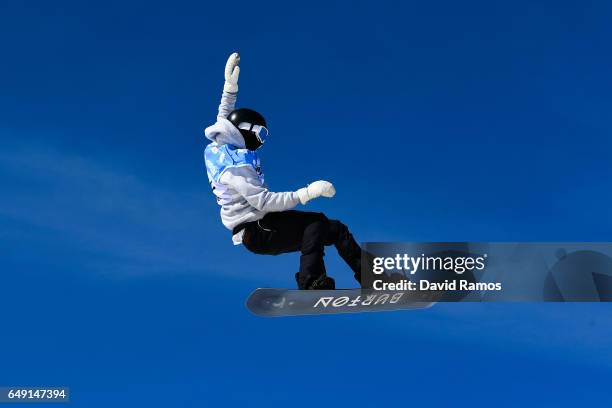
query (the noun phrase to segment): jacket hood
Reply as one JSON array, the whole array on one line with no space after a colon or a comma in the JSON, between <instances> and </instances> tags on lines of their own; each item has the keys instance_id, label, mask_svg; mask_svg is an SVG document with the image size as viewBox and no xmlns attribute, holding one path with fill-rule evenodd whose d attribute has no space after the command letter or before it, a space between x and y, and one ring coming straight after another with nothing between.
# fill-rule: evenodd
<instances>
[{"instance_id":1,"label":"jacket hood","mask_svg":"<svg viewBox=\"0 0 612 408\"><path fill-rule=\"evenodd\" d=\"M243 137L239 130L228 120L224 118L218 118L217 122L211 126L207 127L204 132L205 136L210 140L217 143L219 145L229 144L242 149L246 148L245 142Z\"/></svg>"}]
</instances>

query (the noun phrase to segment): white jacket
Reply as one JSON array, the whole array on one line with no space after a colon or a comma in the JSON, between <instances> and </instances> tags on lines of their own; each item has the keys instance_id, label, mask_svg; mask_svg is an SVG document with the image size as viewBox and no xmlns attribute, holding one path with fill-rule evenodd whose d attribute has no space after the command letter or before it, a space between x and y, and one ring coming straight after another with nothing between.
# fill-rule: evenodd
<instances>
[{"instance_id":1,"label":"white jacket","mask_svg":"<svg viewBox=\"0 0 612 408\"><path fill-rule=\"evenodd\" d=\"M231 230L240 224L261 219L266 213L282 211L293 208L300 202L297 192L271 192L254 169L250 166L241 166L239 167L230 167L224 170L219 179L224 191L224 200L217 200L221 206L221 220L225 227ZM220 146L226 144L234 146L241 149L245 149L245 142L239 130L226 118L234 108L237 97L236 93L223 92L216 123L205 129L205 137ZM241 245L243 232L242 230L231 238L235 245Z\"/></svg>"}]
</instances>

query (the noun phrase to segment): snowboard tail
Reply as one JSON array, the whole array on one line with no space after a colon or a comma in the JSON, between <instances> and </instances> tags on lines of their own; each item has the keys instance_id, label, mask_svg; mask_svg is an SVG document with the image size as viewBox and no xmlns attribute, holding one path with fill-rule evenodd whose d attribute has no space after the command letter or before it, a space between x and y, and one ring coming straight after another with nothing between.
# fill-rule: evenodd
<instances>
[{"instance_id":1,"label":"snowboard tail","mask_svg":"<svg viewBox=\"0 0 612 408\"><path fill-rule=\"evenodd\" d=\"M377 291L361 289L315 290L301 290L266 288L258 288L248 297L246 307L255 315L269 317L332 314L422 309L430 307L435 302L427 296L401 291Z\"/></svg>"}]
</instances>

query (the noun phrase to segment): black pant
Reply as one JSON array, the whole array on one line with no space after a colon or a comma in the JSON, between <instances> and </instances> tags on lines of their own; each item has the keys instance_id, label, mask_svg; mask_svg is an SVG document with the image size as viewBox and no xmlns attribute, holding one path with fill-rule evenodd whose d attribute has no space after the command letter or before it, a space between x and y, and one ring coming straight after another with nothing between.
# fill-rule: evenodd
<instances>
[{"instance_id":1,"label":"black pant","mask_svg":"<svg viewBox=\"0 0 612 408\"><path fill-rule=\"evenodd\" d=\"M267 213L261 220L246 224L243 237L243 244L250 251L257 254L274 255L290 252L301 251L299 274L296 276L299 289L307 288L313 281L326 273L324 261L324 246L335 245L339 254L353 271L356 279L360 282L361 276L361 249L346 226L338 220L329 220L323 213L293 211Z\"/></svg>"}]
</instances>

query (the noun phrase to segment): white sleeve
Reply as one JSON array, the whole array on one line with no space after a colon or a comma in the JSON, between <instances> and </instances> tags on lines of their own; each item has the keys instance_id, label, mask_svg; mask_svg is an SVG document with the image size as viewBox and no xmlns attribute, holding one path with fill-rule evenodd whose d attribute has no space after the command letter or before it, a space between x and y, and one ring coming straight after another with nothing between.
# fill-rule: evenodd
<instances>
[{"instance_id":1,"label":"white sleeve","mask_svg":"<svg viewBox=\"0 0 612 408\"><path fill-rule=\"evenodd\" d=\"M218 111L217 119L221 118L226 119L229 114L234 110L237 98L237 93L232 93L224 91L222 94L222 96Z\"/></svg>"},{"instance_id":2,"label":"white sleeve","mask_svg":"<svg viewBox=\"0 0 612 408\"><path fill-rule=\"evenodd\" d=\"M300 202L297 192L271 192L262 183L254 169L248 166L237 167L229 168L224 171L220 179L221 183L227 185L238 192L241 196L245 198L250 205L260 211L271 212L285 211L294 207Z\"/></svg>"}]
</instances>

